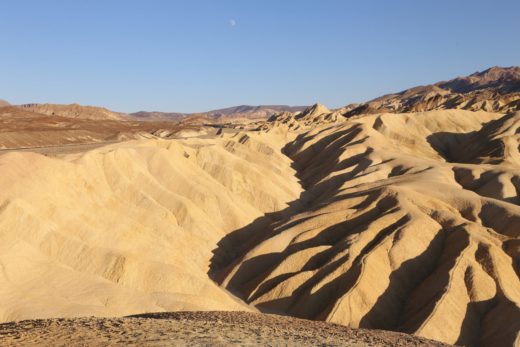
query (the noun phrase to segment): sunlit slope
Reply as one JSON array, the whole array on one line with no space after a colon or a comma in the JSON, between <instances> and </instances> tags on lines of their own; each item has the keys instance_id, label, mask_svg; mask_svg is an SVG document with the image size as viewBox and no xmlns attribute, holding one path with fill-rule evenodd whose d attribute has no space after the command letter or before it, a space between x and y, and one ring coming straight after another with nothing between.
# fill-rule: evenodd
<instances>
[{"instance_id":1,"label":"sunlit slope","mask_svg":"<svg viewBox=\"0 0 520 347\"><path fill-rule=\"evenodd\" d=\"M451 343L490 346L515 344L520 328L520 199L520 164L518 148L520 135L520 113L504 116L492 113L449 110L407 114L390 114L361 116L342 124L317 126L286 146L285 151L294 161L306 191L300 200L301 209L286 209L287 216L272 224L267 234L250 233L258 242L244 246L241 253L218 275L223 285L241 294L245 301L264 310L358 327L398 330Z\"/></svg>"},{"instance_id":2,"label":"sunlit slope","mask_svg":"<svg viewBox=\"0 0 520 347\"><path fill-rule=\"evenodd\" d=\"M176 141L152 140L135 141L109 146L83 154L55 159L32 153L10 153L0 156L0 320L5 321L25 318L92 315L111 316L153 311L198 310L252 310L215 284L207 275L209 263L218 242L229 232L245 225L265 213L285 208L286 202L296 199L301 189L286 158L280 154L281 141L269 136L270 146L246 135L238 135L232 138Z\"/></svg>"},{"instance_id":3,"label":"sunlit slope","mask_svg":"<svg viewBox=\"0 0 520 347\"><path fill-rule=\"evenodd\" d=\"M25 318L94 315L115 316L141 312L189 310L259 310L359 327L395 330L462 345L505 346L517 344L520 327L520 152L520 113L504 114L451 110L418 113L365 115L344 119L320 106L305 113L275 117L254 131L208 139L130 141L56 159L30 153L7 153L0 156L0 277L1 321Z\"/></svg>"}]
</instances>

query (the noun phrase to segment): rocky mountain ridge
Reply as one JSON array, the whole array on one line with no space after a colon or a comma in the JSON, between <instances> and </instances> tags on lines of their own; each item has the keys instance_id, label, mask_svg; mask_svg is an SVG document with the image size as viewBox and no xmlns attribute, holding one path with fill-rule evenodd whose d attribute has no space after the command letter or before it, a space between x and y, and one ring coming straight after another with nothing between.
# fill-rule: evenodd
<instances>
[{"instance_id":1,"label":"rocky mountain ridge","mask_svg":"<svg viewBox=\"0 0 520 347\"><path fill-rule=\"evenodd\" d=\"M520 110L520 67L516 66L507 68L495 67L463 77L459 77L448 81L444 81L429 85L407 89L398 93L385 95L364 103L343 113L347 117L363 114L416 112L445 109L483 110L490 112L500 112L505 113Z\"/></svg>"}]
</instances>

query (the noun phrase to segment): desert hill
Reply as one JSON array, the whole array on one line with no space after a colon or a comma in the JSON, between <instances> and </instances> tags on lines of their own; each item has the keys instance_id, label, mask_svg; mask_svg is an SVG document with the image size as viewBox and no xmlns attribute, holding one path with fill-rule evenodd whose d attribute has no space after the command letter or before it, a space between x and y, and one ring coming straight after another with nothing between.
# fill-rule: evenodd
<instances>
[{"instance_id":1,"label":"desert hill","mask_svg":"<svg viewBox=\"0 0 520 347\"><path fill-rule=\"evenodd\" d=\"M0 107L10 106L10 103L4 100L0 99Z\"/></svg>"},{"instance_id":2,"label":"desert hill","mask_svg":"<svg viewBox=\"0 0 520 347\"><path fill-rule=\"evenodd\" d=\"M49 113L53 108L55 114L40 113L31 107L8 106L0 108L0 149L12 149L50 147L70 145L95 144L104 144L139 138L160 138L174 136L181 131L201 131L200 127L187 124L180 125L174 122L143 122L112 119L104 119L102 113L95 113L100 118L92 119L83 115L76 117L63 116L61 112L57 115L55 111L63 109L53 107L44 109Z\"/></svg>"},{"instance_id":3,"label":"desert hill","mask_svg":"<svg viewBox=\"0 0 520 347\"><path fill-rule=\"evenodd\" d=\"M320 125L328 123L340 123L345 121L347 119L338 111L331 111L325 106L319 103L317 103L300 112L284 112L273 115L267 119L267 122L261 123L259 127L260 130L268 130L274 126L283 127L291 130L292 131L301 131L302 129L315 127L316 125Z\"/></svg>"},{"instance_id":4,"label":"desert hill","mask_svg":"<svg viewBox=\"0 0 520 347\"><path fill-rule=\"evenodd\" d=\"M52 158L33 153L13 152L1 155L0 227L2 278L0 283L1 321L48 317L119 316L142 312L190 310L219 310L264 311L364 328L394 330L446 342L475 346L510 346L517 343L520 329L519 236L518 128L520 113L503 114L454 110L415 113L366 115L329 123L326 108L319 105L302 112L301 126L293 130L274 120L263 130L199 138L169 140L151 139L114 144L89 151ZM303 125L311 119L317 120L314 126Z\"/></svg>"},{"instance_id":5,"label":"desert hill","mask_svg":"<svg viewBox=\"0 0 520 347\"><path fill-rule=\"evenodd\" d=\"M259 221L221 241L218 254L229 254L241 248L237 256L217 265L214 279L262 311L280 313L303 318L333 322L349 326L401 331L460 345L509 346L518 343L520 328L519 232L520 224L520 175L519 136L520 112L504 115L479 111L446 110L417 113L364 115L339 124L318 125L303 133L285 147L284 152L293 160L305 192L265 228L254 228Z\"/></svg>"},{"instance_id":6,"label":"desert hill","mask_svg":"<svg viewBox=\"0 0 520 347\"><path fill-rule=\"evenodd\" d=\"M53 115L69 118L86 119L95 120L124 120L124 114L111 111L105 108L90 106L85 106L77 104L64 105L60 104L26 104L17 106L23 109L29 111L50 116L55 116Z\"/></svg>"},{"instance_id":7,"label":"desert hill","mask_svg":"<svg viewBox=\"0 0 520 347\"><path fill-rule=\"evenodd\" d=\"M457 103L427 107L455 107L415 112L413 106L398 113L405 99L395 95L380 98L397 102L395 110L373 113L344 115L347 108L331 110L319 103L298 112L283 111L261 122L248 120L225 129L200 126L213 118L205 114L186 117L180 122L146 122L86 117L73 112L63 115L14 106L0 108L0 144L10 149L0 150L0 322L25 319L86 316L117 317L140 313L176 311L239 311L273 313L357 328L389 330L458 345L477 346L520 346L520 111L487 112L485 103L474 103L475 110ZM495 95L514 98L517 69L495 69L407 92L416 93ZM97 320L69 320L64 327L88 331L91 324L135 327L133 318ZM65 333L51 320L33 323L56 338ZM100 145L73 151L61 151L65 146L89 140ZM49 155L34 146L56 144L58 154ZM26 323L2 326L19 337ZM231 321L240 321L240 314L229 314ZM168 326L178 326L173 317Z\"/></svg>"},{"instance_id":8,"label":"desert hill","mask_svg":"<svg viewBox=\"0 0 520 347\"><path fill-rule=\"evenodd\" d=\"M0 156L2 168L0 202L1 293L0 320L7 321L38 317L117 316L143 312L189 310L253 310L210 280L207 275L213 248L228 232L238 229L267 213L285 209L287 201L296 199L301 189L288 160L279 150L284 138L273 135L260 139L244 134L228 138L175 140L140 140L107 146L85 153L67 155L59 159L28 152L11 152Z\"/></svg>"},{"instance_id":9,"label":"desert hill","mask_svg":"<svg viewBox=\"0 0 520 347\"><path fill-rule=\"evenodd\" d=\"M349 107L344 113L347 117L362 114L390 112L395 113L424 111L442 109L448 109L483 110L493 112L510 112L520 110L520 67L503 68L499 67L493 67L484 71L475 73L466 77L459 77L449 81L439 82L431 85L415 87L395 94L386 95L365 103L353 108Z\"/></svg>"},{"instance_id":10,"label":"desert hill","mask_svg":"<svg viewBox=\"0 0 520 347\"><path fill-rule=\"evenodd\" d=\"M207 112L208 116L218 119L236 118L257 119L264 119L276 113L283 112L297 112L302 111L307 108L303 106L272 105L264 105L256 106L242 105L240 106L230 107L228 108L215 110Z\"/></svg>"},{"instance_id":11,"label":"desert hill","mask_svg":"<svg viewBox=\"0 0 520 347\"><path fill-rule=\"evenodd\" d=\"M481 72L477 72L467 77L459 77L449 81L436 83L436 85L442 89L451 91L457 93L465 93L478 91L482 90L491 89L501 94L520 92L520 66L508 67L510 68L492 67Z\"/></svg>"}]
</instances>

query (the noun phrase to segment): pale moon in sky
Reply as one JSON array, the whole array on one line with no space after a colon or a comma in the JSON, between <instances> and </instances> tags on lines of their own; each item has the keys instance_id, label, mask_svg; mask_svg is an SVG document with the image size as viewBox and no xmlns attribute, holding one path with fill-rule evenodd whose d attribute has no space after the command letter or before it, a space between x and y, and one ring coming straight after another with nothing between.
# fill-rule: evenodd
<instances>
[{"instance_id":1,"label":"pale moon in sky","mask_svg":"<svg viewBox=\"0 0 520 347\"><path fill-rule=\"evenodd\" d=\"M232 27L236 26L236 21L234 19L230 19L229 22L229 23Z\"/></svg>"}]
</instances>

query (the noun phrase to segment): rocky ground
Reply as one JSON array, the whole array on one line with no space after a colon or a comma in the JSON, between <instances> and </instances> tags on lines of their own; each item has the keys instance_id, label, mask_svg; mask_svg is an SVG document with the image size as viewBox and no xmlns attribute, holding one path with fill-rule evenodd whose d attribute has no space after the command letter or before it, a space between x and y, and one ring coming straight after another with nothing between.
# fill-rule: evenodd
<instances>
[{"instance_id":1,"label":"rocky ground","mask_svg":"<svg viewBox=\"0 0 520 347\"><path fill-rule=\"evenodd\" d=\"M379 330L353 329L323 322L316 322L280 316L240 312L178 312L170 313L147 314L120 318L85 318L63 319L28 320L17 322L0 324L0 344L4 346L31 346L38 345L67 346L102 346L135 345L158 346L171 345L210 346L285 346L289 345L306 346L448 346L439 342L404 334Z\"/></svg>"}]
</instances>

